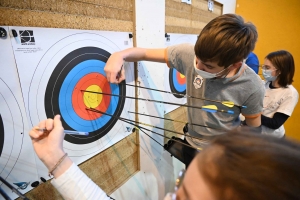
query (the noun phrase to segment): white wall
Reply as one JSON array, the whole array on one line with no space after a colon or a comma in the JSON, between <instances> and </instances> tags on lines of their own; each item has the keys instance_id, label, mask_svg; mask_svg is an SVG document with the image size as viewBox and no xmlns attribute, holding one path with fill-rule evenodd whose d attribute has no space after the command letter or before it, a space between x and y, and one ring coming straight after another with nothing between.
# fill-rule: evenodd
<instances>
[{"instance_id":1,"label":"white wall","mask_svg":"<svg viewBox=\"0 0 300 200\"><path fill-rule=\"evenodd\" d=\"M235 13L236 1L237 0L214 0L217 2L223 4L223 14L230 13Z\"/></svg>"}]
</instances>

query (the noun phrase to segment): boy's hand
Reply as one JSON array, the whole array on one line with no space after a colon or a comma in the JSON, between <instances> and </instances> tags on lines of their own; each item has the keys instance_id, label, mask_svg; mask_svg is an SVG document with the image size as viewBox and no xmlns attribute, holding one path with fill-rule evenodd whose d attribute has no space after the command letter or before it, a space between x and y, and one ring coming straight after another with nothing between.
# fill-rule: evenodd
<instances>
[{"instance_id":1,"label":"boy's hand","mask_svg":"<svg viewBox=\"0 0 300 200\"><path fill-rule=\"evenodd\" d=\"M116 52L110 56L105 66L104 71L105 71L108 82L113 83L119 83L125 80L125 72L124 67L122 67L124 63L124 60L120 52Z\"/></svg>"}]
</instances>

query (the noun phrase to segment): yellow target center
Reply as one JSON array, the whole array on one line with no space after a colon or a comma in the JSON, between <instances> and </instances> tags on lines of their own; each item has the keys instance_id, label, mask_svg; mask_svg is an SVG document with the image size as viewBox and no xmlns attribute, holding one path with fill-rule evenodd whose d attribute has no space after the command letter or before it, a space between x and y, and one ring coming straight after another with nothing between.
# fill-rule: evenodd
<instances>
[{"instance_id":1,"label":"yellow target center","mask_svg":"<svg viewBox=\"0 0 300 200\"><path fill-rule=\"evenodd\" d=\"M181 74L180 73L180 78L185 78L185 76Z\"/></svg>"},{"instance_id":2,"label":"yellow target center","mask_svg":"<svg viewBox=\"0 0 300 200\"><path fill-rule=\"evenodd\" d=\"M84 92L83 97L84 104L89 108L95 108L101 103L103 96L102 94L91 93L89 92ZM98 92L102 92L101 88L99 86L95 85L91 85L85 90L89 91Z\"/></svg>"}]
</instances>

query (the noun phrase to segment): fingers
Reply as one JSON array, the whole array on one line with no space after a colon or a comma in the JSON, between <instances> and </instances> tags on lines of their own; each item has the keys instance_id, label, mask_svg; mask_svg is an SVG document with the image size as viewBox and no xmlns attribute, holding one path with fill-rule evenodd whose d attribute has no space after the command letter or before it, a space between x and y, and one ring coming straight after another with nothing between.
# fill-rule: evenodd
<instances>
[{"instance_id":1,"label":"fingers","mask_svg":"<svg viewBox=\"0 0 300 200\"><path fill-rule=\"evenodd\" d=\"M105 69L106 77L108 82L110 82L110 80L111 74L110 76L111 73L106 71Z\"/></svg>"},{"instance_id":2,"label":"fingers","mask_svg":"<svg viewBox=\"0 0 300 200\"><path fill-rule=\"evenodd\" d=\"M54 127L57 128L55 127L62 128L62 124L60 119L60 115L56 115L54 118Z\"/></svg>"},{"instance_id":3,"label":"fingers","mask_svg":"<svg viewBox=\"0 0 300 200\"><path fill-rule=\"evenodd\" d=\"M112 54L109 58L104 69L104 70L106 74L107 81L111 83L115 83L117 84L125 79L125 78L122 74L122 70L124 62L124 60L121 54L117 52L117 53Z\"/></svg>"},{"instance_id":4,"label":"fingers","mask_svg":"<svg viewBox=\"0 0 300 200\"><path fill-rule=\"evenodd\" d=\"M60 132L58 133L63 134L64 129L61 122L60 117L60 115L57 115L55 116L53 122L54 120L54 128L55 132Z\"/></svg>"},{"instance_id":5,"label":"fingers","mask_svg":"<svg viewBox=\"0 0 300 200\"><path fill-rule=\"evenodd\" d=\"M113 83L118 83L119 73L119 71L115 71L109 70L106 72L106 74L108 82Z\"/></svg>"},{"instance_id":6,"label":"fingers","mask_svg":"<svg viewBox=\"0 0 300 200\"><path fill-rule=\"evenodd\" d=\"M39 131L40 127L39 126L35 126L35 128L34 126L30 132L29 131L29 136L30 136L32 140L37 139L38 139L43 136L44 132L43 131Z\"/></svg>"},{"instance_id":7,"label":"fingers","mask_svg":"<svg viewBox=\"0 0 300 200\"><path fill-rule=\"evenodd\" d=\"M48 120L44 120L40 121L38 125L38 129L45 129L46 127L46 121Z\"/></svg>"},{"instance_id":8,"label":"fingers","mask_svg":"<svg viewBox=\"0 0 300 200\"><path fill-rule=\"evenodd\" d=\"M123 82L121 81L125 80L125 71L124 67L122 67L121 71L122 72L118 74L120 75L118 79L118 83Z\"/></svg>"},{"instance_id":9,"label":"fingers","mask_svg":"<svg viewBox=\"0 0 300 200\"><path fill-rule=\"evenodd\" d=\"M50 131L54 128L54 124L53 119L50 119L50 118L46 120L45 128L49 131Z\"/></svg>"}]
</instances>

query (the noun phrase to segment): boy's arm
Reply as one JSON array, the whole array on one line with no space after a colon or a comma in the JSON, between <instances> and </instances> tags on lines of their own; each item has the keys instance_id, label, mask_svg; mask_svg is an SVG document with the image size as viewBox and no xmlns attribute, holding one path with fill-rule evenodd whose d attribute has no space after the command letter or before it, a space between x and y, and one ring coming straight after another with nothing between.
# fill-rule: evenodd
<instances>
[{"instance_id":1,"label":"boy's arm","mask_svg":"<svg viewBox=\"0 0 300 200\"><path fill-rule=\"evenodd\" d=\"M259 127L261 124L261 114L260 114L256 116L246 117L245 115L246 124L251 127Z\"/></svg>"},{"instance_id":2,"label":"boy's arm","mask_svg":"<svg viewBox=\"0 0 300 200\"><path fill-rule=\"evenodd\" d=\"M111 55L108 60L104 69L105 72L107 77L107 80L112 83L119 83L125 79L125 72L123 67L121 72L121 70L122 64L123 66L124 61L133 62L141 61L143 60L147 61L160 62L165 63L165 49L155 49L135 48L131 48L118 52L117 52Z\"/></svg>"}]
</instances>

